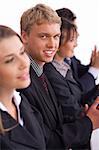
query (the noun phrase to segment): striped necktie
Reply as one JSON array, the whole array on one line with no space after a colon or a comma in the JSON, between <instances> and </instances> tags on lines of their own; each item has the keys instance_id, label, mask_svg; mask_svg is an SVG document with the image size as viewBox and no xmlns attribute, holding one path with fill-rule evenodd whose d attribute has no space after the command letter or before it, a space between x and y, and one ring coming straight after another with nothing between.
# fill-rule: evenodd
<instances>
[{"instance_id":1,"label":"striped necktie","mask_svg":"<svg viewBox=\"0 0 99 150\"><path fill-rule=\"evenodd\" d=\"M48 93L48 89L46 76L43 72L42 75L39 77L41 81L46 92Z\"/></svg>"}]
</instances>

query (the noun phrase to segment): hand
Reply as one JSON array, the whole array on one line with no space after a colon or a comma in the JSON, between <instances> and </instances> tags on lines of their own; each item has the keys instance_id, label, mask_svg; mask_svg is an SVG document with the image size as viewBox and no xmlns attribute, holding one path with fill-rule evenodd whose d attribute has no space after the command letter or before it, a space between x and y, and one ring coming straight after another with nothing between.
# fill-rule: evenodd
<instances>
[{"instance_id":1,"label":"hand","mask_svg":"<svg viewBox=\"0 0 99 150\"><path fill-rule=\"evenodd\" d=\"M92 52L91 57L91 64L92 66L95 60L95 57L97 49L96 45L95 44L94 49Z\"/></svg>"},{"instance_id":2,"label":"hand","mask_svg":"<svg viewBox=\"0 0 99 150\"><path fill-rule=\"evenodd\" d=\"M99 51L98 51L96 46L94 46L94 50L92 51L91 60L91 66L92 66L99 69Z\"/></svg>"},{"instance_id":3,"label":"hand","mask_svg":"<svg viewBox=\"0 0 99 150\"><path fill-rule=\"evenodd\" d=\"M95 101L90 107L88 110L86 115L91 119L93 125L93 129L99 128L99 109L97 109L97 107L99 103L99 97L97 97Z\"/></svg>"}]
</instances>

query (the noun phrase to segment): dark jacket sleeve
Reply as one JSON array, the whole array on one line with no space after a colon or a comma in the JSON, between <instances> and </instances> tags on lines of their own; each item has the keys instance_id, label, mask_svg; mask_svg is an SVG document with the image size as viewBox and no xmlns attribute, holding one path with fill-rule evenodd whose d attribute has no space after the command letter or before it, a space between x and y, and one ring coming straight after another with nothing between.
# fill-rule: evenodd
<instances>
[{"instance_id":1,"label":"dark jacket sleeve","mask_svg":"<svg viewBox=\"0 0 99 150\"><path fill-rule=\"evenodd\" d=\"M72 60L72 67L74 74L74 76L78 82L79 82L81 86L83 91L86 93L93 89L95 86L95 80L92 74L88 72L88 70L90 66L90 63L89 65L85 65L81 64L81 62L75 57L73 57Z\"/></svg>"},{"instance_id":2,"label":"dark jacket sleeve","mask_svg":"<svg viewBox=\"0 0 99 150\"><path fill-rule=\"evenodd\" d=\"M72 123L64 124L63 127L63 131L64 143L67 143L67 145L73 148L73 147L77 147L78 149L78 146L81 146L89 142L91 136L92 130L92 124L89 118L87 117L85 117L79 120L76 120L75 122L71 124Z\"/></svg>"}]
</instances>

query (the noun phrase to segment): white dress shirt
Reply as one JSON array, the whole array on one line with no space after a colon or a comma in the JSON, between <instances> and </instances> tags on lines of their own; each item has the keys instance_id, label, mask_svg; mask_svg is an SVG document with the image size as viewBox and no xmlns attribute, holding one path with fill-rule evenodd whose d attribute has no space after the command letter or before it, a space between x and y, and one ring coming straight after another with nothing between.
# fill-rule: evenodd
<instances>
[{"instance_id":1,"label":"white dress shirt","mask_svg":"<svg viewBox=\"0 0 99 150\"><path fill-rule=\"evenodd\" d=\"M18 114L18 119L19 125L20 123L23 127L23 119L21 118L19 106L21 102L21 97L19 93L19 92L14 91L13 98L14 103L16 107ZM2 102L0 102L0 109L4 111L8 112L7 108L4 106Z\"/></svg>"}]
</instances>

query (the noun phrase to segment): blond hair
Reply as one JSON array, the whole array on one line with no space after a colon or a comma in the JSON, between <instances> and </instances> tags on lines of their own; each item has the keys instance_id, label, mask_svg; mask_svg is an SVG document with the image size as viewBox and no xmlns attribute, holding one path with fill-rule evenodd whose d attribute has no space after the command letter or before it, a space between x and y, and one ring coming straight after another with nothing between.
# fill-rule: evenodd
<instances>
[{"instance_id":1,"label":"blond hair","mask_svg":"<svg viewBox=\"0 0 99 150\"><path fill-rule=\"evenodd\" d=\"M35 24L39 25L45 23L45 22L52 23L57 23L61 25L61 19L56 12L57 11L55 11L48 6L47 6L43 4L37 4L36 6L29 9L24 12L21 17L20 24L21 32L22 34L22 31L28 32L26 33L29 34L33 25Z\"/></svg>"}]
</instances>

